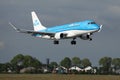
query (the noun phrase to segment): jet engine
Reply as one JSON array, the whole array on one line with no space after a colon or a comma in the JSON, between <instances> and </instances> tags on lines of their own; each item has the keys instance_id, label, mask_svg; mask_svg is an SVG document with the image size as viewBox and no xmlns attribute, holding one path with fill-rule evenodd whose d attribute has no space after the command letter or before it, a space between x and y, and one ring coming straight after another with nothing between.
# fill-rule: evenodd
<instances>
[{"instance_id":1,"label":"jet engine","mask_svg":"<svg viewBox=\"0 0 120 80\"><path fill-rule=\"evenodd\" d=\"M85 34L81 35L79 37L84 40L92 39L90 37L90 35L86 34Z\"/></svg>"},{"instance_id":2,"label":"jet engine","mask_svg":"<svg viewBox=\"0 0 120 80\"><path fill-rule=\"evenodd\" d=\"M54 37L56 38L54 39L62 39L67 37L67 34L65 33L56 33Z\"/></svg>"}]
</instances>

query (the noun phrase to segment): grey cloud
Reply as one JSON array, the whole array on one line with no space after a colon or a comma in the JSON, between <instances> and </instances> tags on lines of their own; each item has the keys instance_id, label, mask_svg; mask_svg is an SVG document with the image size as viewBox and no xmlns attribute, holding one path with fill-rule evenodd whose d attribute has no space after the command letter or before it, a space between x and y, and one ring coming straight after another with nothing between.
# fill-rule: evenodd
<instances>
[{"instance_id":1,"label":"grey cloud","mask_svg":"<svg viewBox=\"0 0 120 80\"><path fill-rule=\"evenodd\" d=\"M0 49L3 48L4 48L4 42L0 41Z\"/></svg>"}]
</instances>

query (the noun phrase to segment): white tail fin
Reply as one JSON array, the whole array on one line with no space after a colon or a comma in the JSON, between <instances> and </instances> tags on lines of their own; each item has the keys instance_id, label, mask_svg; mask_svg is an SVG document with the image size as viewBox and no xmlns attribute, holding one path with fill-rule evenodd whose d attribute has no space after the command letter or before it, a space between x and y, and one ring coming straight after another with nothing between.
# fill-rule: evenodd
<instances>
[{"instance_id":1,"label":"white tail fin","mask_svg":"<svg viewBox=\"0 0 120 80\"><path fill-rule=\"evenodd\" d=\"M43 26L37 16L35 12L33 10L31 13L32 17L33 25L35 31L43 30L47 28Z\"/></svg>"}]
</instances>

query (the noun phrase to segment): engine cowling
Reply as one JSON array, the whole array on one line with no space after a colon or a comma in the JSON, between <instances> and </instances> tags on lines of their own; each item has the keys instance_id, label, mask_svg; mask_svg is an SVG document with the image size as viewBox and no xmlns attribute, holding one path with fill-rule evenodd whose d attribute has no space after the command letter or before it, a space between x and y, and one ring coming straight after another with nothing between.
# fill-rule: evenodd
<instances>
[{"instance_id":1,"label":"engine cowling","mask_svg":"<svg viewBox=\"0 0 120 80\"><path fill-rule=\"evenodd\" d=\"M67 37L67 34L63 33L56 33L54 37L56 38L54 39L62 39Z\"/></svg>"},{"instance_id":2,"label":"engine cowling","mask_svg":"<svg viewBox=\"0 0 120 80\"><path fill-rule=\"evenodd\" d=\"M79 36L79 37L84 40L86 40L90 39L90 35L86 34L82 35Z\"/></svg>"}]
</instances>

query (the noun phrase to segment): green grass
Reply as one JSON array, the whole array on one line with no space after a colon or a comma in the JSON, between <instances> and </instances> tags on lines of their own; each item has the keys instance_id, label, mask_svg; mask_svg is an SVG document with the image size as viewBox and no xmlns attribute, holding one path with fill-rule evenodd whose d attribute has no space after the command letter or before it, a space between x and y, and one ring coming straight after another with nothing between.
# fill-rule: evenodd
<instances>
[{"instance_id":1,"label":"green grass","mask_svg":"<svg viewBox=\"0 0 120 80\"><path fill-rule=\"evenodd\" d=\"M120 80L120 75L114 76L116 75L69 75L55 74L0 74L0 80Z\"/></svg>"}]
</instances>

